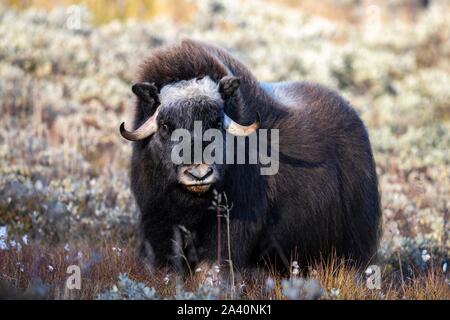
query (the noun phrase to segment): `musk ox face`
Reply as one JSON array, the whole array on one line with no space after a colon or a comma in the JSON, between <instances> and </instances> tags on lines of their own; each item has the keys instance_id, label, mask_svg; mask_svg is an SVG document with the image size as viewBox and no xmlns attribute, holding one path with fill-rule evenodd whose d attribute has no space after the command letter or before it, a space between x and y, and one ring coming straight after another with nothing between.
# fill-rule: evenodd
<instances>
[{"instance_id":1,"label":"musk ox face","mask_svg":"<svg viewBox=\"0 0 450 320\"><path fill-rule=\"evenodd\" d=\"M199 195L203 194L215 187L220 187L227 166L221 162L211 162L205 163L202 156L210 141L204 141L205 132L215 130L216 136L210 140L217 139L218 133L223 142L226 138L226 132L237 135L247 135L253 133L258 127L258 123L248 126L241 126L229 118L224 111L225 102L232 96L239 85L239 79L234 77L224 77L218 84L209 77L205 77L179 81L163 86L159 92L155 86L149 83L135 84L132 89L139 99L146 103L140 105L146 108L155 110L151 117L133 132L126 131L122 123L121 133L127 139L136 141L150 137L146 150L155 163L159 163L160 173L166 177L166 182L168 187L180 188L188 192ZM186 140L189 136L188 149L184 140L183 162L174 161L174 155L179 155L179 151L175 150L179 145L181 136ZM224 155L226 151L224 143L221 151ZM201 156L197 157L199 149ZM184 135L178 135L181 131ZM186 156L186 152L190 155Z\"/></svg>"},{"instance_id":2,"label":"musk ox face","mask_svg":"<svg viewBox=\"0 0 450 320\"><path fill-rule=\"evenodd\" d=\"M176 177L174 182L189 192L200 194L209 190L212 186L220 184L224 173L224 164L206 164L192 159L195 153L194 146L194 139L201 139L194 130L195 122L201 125L201 134L210 129L216 129L224 135L223 123L224 117L224 101L219 92L219 86L208 77L200 79L193 79L164 86L161 90L159 113L156 120L159 128L155 137L158 142L161 153L171 163L175 163L171 160L174 151L174 147L180 142L173 138L173 131L182 129L187 131L192 138L191 151L191 158L188 163L176 164L172 166L172 176ZM201 144L202 152L206 145Z\"/></svg>"}]
</instances>

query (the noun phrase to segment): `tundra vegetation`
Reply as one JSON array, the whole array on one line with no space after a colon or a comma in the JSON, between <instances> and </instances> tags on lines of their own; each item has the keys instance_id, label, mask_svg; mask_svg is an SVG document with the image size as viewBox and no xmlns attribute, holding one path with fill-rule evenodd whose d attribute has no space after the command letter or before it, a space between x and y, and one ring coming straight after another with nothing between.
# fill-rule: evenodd
<instances>
[{"instance_id":1,"label":"tundra vegetation","mask_svg":"<svg viewBox=\"0 0 450 320\"><path fill-rule=\"evenodd\" d=\"M301 6L291 1L192 1L186 10L165 10L165 15L153 15L150 19L102 21L97 7L56 7L52 1L38 1L44 8L24 8L20 1L0 1L0 226L0 297L13 296L77 299L212 299L216 298L271 299L450 299L449 270L450 158L450 22L447 16L450 6L446 1L373 1L369 4L352 0L333 2L302 1ZM166 268L150 270L141 264L136 254L138 211L130 190L128 170L131 147L119 136L118 125L125 119L131 120L135 98L130 90L139 64L152 48L181 39L187 36L226 47L248 66L257 77L268 81L303 80L320 83L338 91L355 106L368 128L379 176L383 214L383 235L376 264L381 268L381 289L370 289L366 284L366 274L337 259L331 259L309 266L299 266L293 257L289 274L280 274L269 266L266 270L236 270L232 273L205 264L181 278ZM65 283L69 264L81 266L82 290L67 290ZM108 4L110 16L118 4Z\"/></svg>"}]
</instances>

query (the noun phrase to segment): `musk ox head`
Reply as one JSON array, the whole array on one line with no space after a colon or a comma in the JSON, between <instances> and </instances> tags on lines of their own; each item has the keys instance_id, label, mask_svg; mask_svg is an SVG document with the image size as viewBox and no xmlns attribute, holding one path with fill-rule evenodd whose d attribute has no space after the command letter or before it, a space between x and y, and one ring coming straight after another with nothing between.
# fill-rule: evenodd
<instances>
[{"instance_id":1,"label":"musk ox head","mask_svg":"<svg viewBox=\"0 0 450 320\"><path fill-rule=\"evenodd\" d=\"M221 134L223 140L225 140L226 132L233 135L242 136L250 135L258 129L259 125L258 114L255 122L248 126L241 125L232 120L224 111L225 104L235 93L239 86L239 79L232 76L225 76L217 83L208 76L170 83L164 86L159 90L154 84L145 82L133 85L132 90L140 101L140 105L152 114L145 122L133 131L127 131L123 122L120 127L121 135L128 140L137 141L149 139L145 152L159 165L160 174L165 176L168 182L192 193L201 194L206 192L216 185L220 185L226 169L224 163L204 163L202 159L195 158L195 145L200 138L200 147L202 151L209 145L202 138L205 132L210 129L214 129ZM175 133L179 133L181 128L192 137L189 153L188 160L181 163L173 161L174 148L179 147L180 140L174 139ZM199 132L198 125L202 125ZM202 137L198 137L200 132Z\"/></svg>"}]
</instances>

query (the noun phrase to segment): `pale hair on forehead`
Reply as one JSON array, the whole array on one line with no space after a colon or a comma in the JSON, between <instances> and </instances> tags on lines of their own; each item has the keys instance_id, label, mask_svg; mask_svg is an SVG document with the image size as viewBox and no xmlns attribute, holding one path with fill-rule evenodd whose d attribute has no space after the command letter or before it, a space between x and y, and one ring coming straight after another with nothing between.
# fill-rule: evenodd
<instances>
[{"instance_id":1,"label":"pale hair on forehead","mask_svg":"<svg viewBox=\"0 0 450 320\"><path fill-rule=\"evenodd\" d=\"M171 104L185 100L198 97L205 97L215 101L222 101L222 98L219 92L219 87L217 83L212 80L209 76L205 76L204 78L200 79L195 78L188 80L184 80L169 84L161 88L159 97L161 102L162 106Z\"/></svg>"}]
</instances>

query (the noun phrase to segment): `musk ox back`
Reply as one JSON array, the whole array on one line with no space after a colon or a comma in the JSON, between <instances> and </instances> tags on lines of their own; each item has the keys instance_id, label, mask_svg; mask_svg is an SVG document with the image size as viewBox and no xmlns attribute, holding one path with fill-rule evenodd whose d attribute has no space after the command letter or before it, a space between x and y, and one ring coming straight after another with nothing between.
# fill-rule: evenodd
<instances>
[{"instance_id":1,"label":"musk ox back","mask_svg":"<svg viewBox=\"0 0 450 320\"><path fill-rule=\"evenodd\" d=\"M318 258L326 258L334 254L361 263L367 263L375 254L380 233L381 214L376 172L368 135L364 125L352 107L336 93L322 86L301 82L263 83L258 81L245 66L221 48L186 39L181 44L156 50L143 62L138 82L131 88L138 98L133 131L128 131L121 124L121 132L124 137L134 141L131 163L131 187L141 213L144 248L151 248L154 263L159 265L168 263L173 255L174 228L184 230L183 250L190 263L216 259L218 241L226 253L226 224L222 223L218 233L216 212L210 209L216 191L226 195L230 206L230 237L233 263L239 267L253 266L264 260L287 262L294 257L304 264ZM179 128L193 134L197 120L202 122L201 134L213 128L228 141L234 136L260 136L263 129L276 130L278 134L277 157L275 174L261 175L262 163L207 163L196 161L186 164L174 163L172 155L177 143L170 137ZM249 149L245 149L247 160Z\"/></svg>"}]
</instances>

